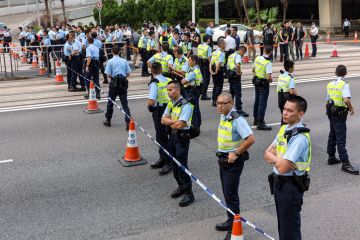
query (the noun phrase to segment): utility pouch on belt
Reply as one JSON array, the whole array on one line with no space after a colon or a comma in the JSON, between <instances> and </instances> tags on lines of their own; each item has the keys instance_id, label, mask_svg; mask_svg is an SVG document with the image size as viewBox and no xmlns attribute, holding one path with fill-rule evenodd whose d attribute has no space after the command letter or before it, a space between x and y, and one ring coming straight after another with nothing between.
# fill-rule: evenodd
<instances>
[{"instance_id":1,"label":"utility pouch on belt","mask_svg":"<svg viewBox=\"0 0 360 240\"><path fill-rule=\"evenodd\" d=\"M113 87L122 89L127 90L128 88L128 80L123 76L119 75L114 77L110 80L109 87Z\"/></svg>"},{"instance_id":2,"label":"utility pouch on belt","mask_svg":"<svg viewBox=\"0 0 360 240\"><path fill-rule=\"evenodd\" d=\"M227 70L225 74L225 78L229 79L230 78L234 78L238 75L237 74L236 72L231 70Z\"/></svg>"},{"instance_id":3,"label":"utility pouch on belt","mask_svg":"<svg viewBox=\"0 0 360 240\"><path fill-rule=\"evenodd\" d=\"M228 163L228 153L218 152L216 152L216 156L218 157L218 163L220 167L224 167L226 168L230 166L230 163Z\"/></svg>"},{"instance_id":4,"label":"utility pouch on belt","mask_svg":"<svg viewBox=\"0 0 360 240\"><path fill-rule=\"evenodd\" d=\"M310 182L310 178L306 172L303 176L299 176L294 173L293 172L293 177L294 183L298 188L300 192L304 192L309 190Z\"/></svg>"},{"instance_id":5,"label":"utility pouch on belt","mask_svg":"<svg viewBox=\"0 0 360 240\"><path fill-rule=\"evenodd\" d=\"M212 72L214 72L215 74L216 70L216 65L214 63L211 67Z\"/></svg>"},{"instance_id":6,"label":"utility pouch on belt","mask_svg":"<svg viewBox=\"0 0 360 240\"><path fill-rule=\"evenodd\" d=\"M252 80L252 82L254 85L255 86L263 86L267 84L268 83L267 79L259 78L255 76L254 76Z\"/></svg>"}]
</instances>

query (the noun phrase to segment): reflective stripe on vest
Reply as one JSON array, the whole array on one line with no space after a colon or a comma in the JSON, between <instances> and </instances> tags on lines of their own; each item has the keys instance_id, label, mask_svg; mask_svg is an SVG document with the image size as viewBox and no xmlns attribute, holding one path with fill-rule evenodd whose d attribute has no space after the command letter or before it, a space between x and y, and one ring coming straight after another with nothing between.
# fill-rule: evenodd
<instances>
[{"instance_id":1,"label":"reflective stripe on vest","mask_svg":"<svg viewBox=\"0 0 360 240\"><path fill-rule=\"evenodd\" d=\"M154 55L155 62L159 62L162 66L162 71L165 73L169 73L169 71L168 62L171 57L172 56L168 54L164 57L161 56L161 53L158 53Z\"/></svg>"},{"instance_id":2,"label":"reflective stripe on vest","mask_svg":"<svg viewBox=\"0 0 360 240\"><path fill-rule=\"evenodd\" d=\"M221 118L218 128L218 139L217 137L218 145L218 150L221 151L232 151L236 149L240 144L242 142L241 140L237 141L233 141L232 130L233 129L232 122L225 120L224 121L222 115Z\"/></svg>"},{"instance_id":3,"label":"reflective stripe on vest","mask_svg":"<svg viewBox=\"0 0 360 240\"><path fill-rule=\"evenodd\" d=\"M236 57L236 53L231 54L228 58L227 64L227 68L232 71L236 71L236 65L235 61Z\"/></svg>"},{"instance_id":4,"label":"reflective stripe on vest","mask_svg":"<svg viewBox=\"0 0 360 240\"><path fill-rule=\"evenodd\" d=\"M156 101L160 104L164 104L169 102L169 100L170 100L168 96L167 89L168 82L172 81L171 80L170 78L166 78L166 81L161 82L160 80L157 84L157 97Z\"/></svg>"},{"instance_id":5,"label":"reflective stripe on vest","mask_svg":"<svg viewBox=\"0 0 360 240\"><path fill-rule=\"evenodd\" d=\"M219 63L220 57L223 52L221 50L217 50L215 51L214 51L212 55L211 62L212 65L215 64L217 65ZM224 66L224 62L223 63L222 61L221 66Z\"/></svg>"},{"instance_id":6,"label":"reflective stripe on vest","mask_svg":"<svg viewBox=\"0 0 360 240\"><path fill-rule=\"evenodd\" d=\"M257 57L255 60L255 74L258 78L263 79L267 78L266 77L266 67L270 60L268 60L262 57Z\"/></svg>"},{"instance_id":7,"label":"reflective stripe on vest","mask_svg":"<svg viewBox=\"0 0 360 240\"><path fill-rule=\"evenodd\" d=\"M174 105L172 101L169 101L167 105L167 106L171 113L170 116L172 120L178 120L181 113L182 106L185 106L183 105L174 107ZM188 122L187 121L187 126L191 127L192 116L191 114L191 116ZM190 105L193 109L193 105L192 104L188 102L188 103L185 104L190 104Z\"/></svg>"},{"instance_id":8,"label":"reflective stripe on vest","mask_svg":"<svg viewBox=\"0 0 360 240\"><path fill-rule=\"evenodd\" d=\"M175 70L180 71L182 70L182 68L187 61L188 63L188 58L184 57L183 57L180 63L178 58L176 58L174 62Z\"/></svg>"},{"instance_id":9,"label":"reflective stripe on vest","mask_svg":"<svg viewBox=\"0 0 360 240\"><path fill-rule=\"evenodd\" d=\"M155 49L154 48L155 43L153 46L151 46L151 43L154 43L153 40L154 39L149 39L147 43L146 50L149 51L153 49L151 48Z\"/></svg>"},{"instance_id":10,"label":"reflective stripe on vest","mask_svg":"<svg viewBox=\"0 0 360 240\"><path fill-rule=\"evenodd\" d=\"M339 81L334 81L330 82L327 86L327 93L330 98L330 99L334 101L334 105L337 106L342 107L346 107L345 103L344 102L342 92L343 88L346 83L344 80L337 80Z\"/></svg>"},{"instance_id":11,"label":"reflective stripe on vest","mask_svg":"<svg viewBox=\"0 0 360 240\"><path fill-rule=\"evenodd\" d=\"M172 49L174 48L174 45L172 39L173 41L173 36L170 36L168 39L169 48Z\"/></svg>"},{"instance_id":12,"label":"reflective stripe on vest","mask_svg":"<svg viewBox=\"0 0 360 240\"><path fill-rule=\"evenodd\" d=\"M195 86L200 86L201 82L202 84L203 78L203 77L200 69L198 68L191 68L190 71L185 74L185 78L186 77L190 74L188 73L194 72L195 74Z\"/></svg>"},{"instance_id":13,"label":"reflective stripe on vest","mask_svg":"<svg viewBox=\"0 0 360 240\"><path fill-rule=\"evenodd\" d=\"M146 47L144 43L144 38L146 37L142 36L139 41L138 44L138 48L145 48Z\"/></svg>"},{"instance_id":14,"label":"reflective stripe on vest","mask_svg":"<svg viewBox=\"0 0 360 240\"><path fill-rule=\"evenodd\" d=\"M283 125L280 129L277 135L276 150L276 155L279 157L283 157L286 152L288 147L287 140L284 135L285 133L286 125ZM306 172L310 171L311 156L312 154L311 142L309 133L299 133L302 134L308 139L309 149L309 155L307 160L305 161L307 162L295 162L296 170L301 171L306 171Z\"/></svg>"},{"instance_id":15,"label":"reflective stripe on vest","mask_svg":"<svg viewBox=\"0 0 360 240\"><path fill-rule=\"evenodd\" d=\"M289 75L288 75L283 74L279 75L277 83L277 92L281 92L282 89L283 91L284 92L289 92L290 88L289 86L290 84L291 76Z\"/></svg>"},{"instance_id":16,"label":"reflective stripe on vest","mask_svg":"<svg viewBox=\"0 0 360 240\"><path fill-rule=\"evenodd\" d=\"M208 59L208 53L209 45L205 44L202 44L198 45L198 56L202 59Z\"/></svg>"}]
</instances>

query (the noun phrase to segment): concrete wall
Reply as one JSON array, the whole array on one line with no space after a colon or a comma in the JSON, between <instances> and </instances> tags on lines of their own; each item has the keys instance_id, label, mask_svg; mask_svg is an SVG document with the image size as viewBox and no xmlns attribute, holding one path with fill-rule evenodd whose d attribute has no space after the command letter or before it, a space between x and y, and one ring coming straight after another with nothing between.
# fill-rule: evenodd
<instances>
[{"instance_id":1,"label":"concrete wall","mask_svg":"<svg viewBox=\"0 0 360 240\"><path fill-rule=\"evenodd\" d=\"M331 29L341 27L342 25L342 15L341 17L342 9L342 1L340 0L318 0L319 6L319 15L320 27L323 28L327 28Z\"/></svg>"}]
</instances>

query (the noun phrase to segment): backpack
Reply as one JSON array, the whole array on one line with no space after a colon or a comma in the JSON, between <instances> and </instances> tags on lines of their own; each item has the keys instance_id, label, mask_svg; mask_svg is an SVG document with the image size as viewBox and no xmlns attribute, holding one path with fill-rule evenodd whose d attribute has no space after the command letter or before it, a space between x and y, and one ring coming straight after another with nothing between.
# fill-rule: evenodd
<instances>
[{"instance_id":1,"label":"backpack","mask_svg":"<svg viewBox=\"0 0 360 240\"><path fill-rule=\"evenodd\" d=\"M264 43L271 44L273 43L274 33L272 29L271 28L267 28L264 32Z\"/></svg>"}]
</instances>

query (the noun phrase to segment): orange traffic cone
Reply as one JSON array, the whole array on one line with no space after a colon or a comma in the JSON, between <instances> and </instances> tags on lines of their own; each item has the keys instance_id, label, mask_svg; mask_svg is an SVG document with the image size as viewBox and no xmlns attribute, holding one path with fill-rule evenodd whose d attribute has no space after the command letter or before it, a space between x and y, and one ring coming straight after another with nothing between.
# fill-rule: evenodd
<instances>
[{"instance_id":1,"label":"orange traffic cone","mask_svg":"<svg viewBox=\"0 0 360 240\"><path fill-rule=\"evenodd\" d=\"M46 71L44 65L44 59L41 53L40 52L39 63L39 71L37 75L39 76L43 76L46 75Z\"/></svg>"},{"instance_id":2,"label":"orange traffic cone","mask_svg":"<svg viewBox=\"0 0 360 240\"><path fill-rule=\"evenodd\" d=\"M96 97L96 93L95 88L93 81L94 80L90 80L89 98L88 104L86 110L85 108L84 112L89 114L98 113L104 112L98 106L98 105Z\"/></svg>"},{"instance_id":3,"label":"orange traffic cone","mask_svg":"<svg viewBox=\"0 0 360 240\"><path fill-rule=\"evenodd\" d=\"M37 60L37 56L35 51L33 51L32 64L31 68L38 68L39 66Z\"/></svg>"},{"instance_id":4,"label":"orange traffic cone","mask_svg":"<svg viewBox=\"0 0 360 240\"><path fill-rule=\"evenodd\" d=\"M61 84L65 83L64 81L63 74L62 76L61 64L59 60L57 60L56 63L56 70L55 83L57 84Z\"/></svg>"},{"instance_id":5,"label":"orange traffic cone","mask_svg":"<svg viewBox=\"0 0 360 240\"><path fill-rule=\"evenodd\" d=\"M330 43L331 42L330 35L330 31L325 32L327 33L326 39L326 43Z\"/></svg>"},{"instance_id":6,"label":"orange traffic cone","mask_svg":"<svg viewBox=\"0 0 360 240\"><path fill-rule=\"evenodd\" d=\"M28 61L26 55L26 51L23 51L21 61L21 63L27 63Z\"/></svg>"},{"instance_id":7,"label":"orange traffic cone","mask_svg":"<svg viewBox=\"0 0 360 240\"><path fill-rule=\"evenodd\" d=\"M129 167L138 165L142 165L147 163L147 161L141 157L137 143L136 136L135 122L131 119L130 121L129 130L129 134L127 144L127 146L124 157L120 159L120 163L125 167Z\"/></svg>"},{"instance_id":8,"label":"orange traffic cone","mask_svg":"<svg viewBox=\"0 0 360 240\"><path fill-rule=\"evenodd\" d=\"M244 240L243 231L242 227L241 218L239 214L236 214L234 217L234 223L233 221L231 236L231 240Z\"/></svg>"},{"instance_id":9,"label":"orange traffic cone","mask_svg":"<svg viewBox=\"0 0 360 240\"><path fill-rule=\"evenodd\" d=\"M358 36L357 31L355 31L354 40L354 42L358 42Z\"/></svg>"},{"instance_id":10,"label":"orange traffic cone","mask_svg":"<svg viewBox=\"0 0 360 240\"><path fill-rule=\"evenodd\" d=\"M337 50L336 43L335 41L334 43L334 47L331 57L339 57Z\"/></svg>"},{"instance_id":11,"label":"orange traffic cone","mask_svg":"<svg viewBox=\"0 0 360 240\"><path fill-rule=\"evenodd\" d=\"M309 52L309 48L308 43L306 43L305 52L304 58L309 58L310 56Z\"/></svg>"}]
</instances>

